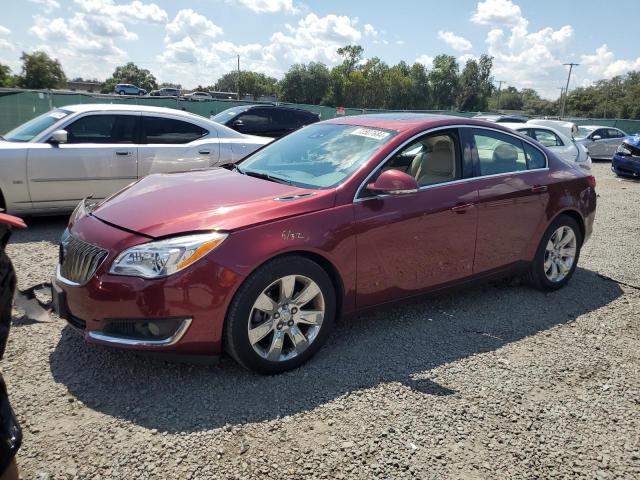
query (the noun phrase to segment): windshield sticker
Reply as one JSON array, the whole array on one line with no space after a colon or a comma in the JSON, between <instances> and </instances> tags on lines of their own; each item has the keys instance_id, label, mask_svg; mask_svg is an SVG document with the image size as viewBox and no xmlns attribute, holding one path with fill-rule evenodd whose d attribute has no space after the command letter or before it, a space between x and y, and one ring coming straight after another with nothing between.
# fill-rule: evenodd
<instances>
[{"instance_id":1,"label":"windshield sticker","mask_svg":"<svg viewBox=\"0 0 640 480\"><path fill-rule=\"evenodd\" d=\"M59 119L65 118L66 114L65 112L51 112L50 115L50 117L60 120Z\"/></svg>"},{"instance_id":2,"label":"windshield sticker","mask_svg":"<svg viewBox=\"0 0 640 480\"><path fill-rule=\"evenodd\" d=\"M383 140L391 134L382 130L373 129L369 128L359 128L350 133L354 135L370 138L377 140Z\"/></svg>"}]
</instances>

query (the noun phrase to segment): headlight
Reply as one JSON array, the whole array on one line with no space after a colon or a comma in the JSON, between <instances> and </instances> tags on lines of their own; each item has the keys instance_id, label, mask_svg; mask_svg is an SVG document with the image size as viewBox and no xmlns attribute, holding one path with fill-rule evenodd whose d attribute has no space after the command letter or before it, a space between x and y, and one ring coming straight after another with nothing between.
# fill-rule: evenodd
<instances>
[{"instance_id":1,"label":"headlight","mask_svg":"<svg viewBox=\"0 0 640 480\"><path fill-rule=\"evenodd\" d=\"M143 277L151 279L165 277L173 274L186 268L219 246L228 237L226 233L213 232L209 233L189 235L138 245L128 249L118 255L112 264L109 273L119 275Z\"/></svg>"},{"instance_id":2,"label":"headlight","mask_svg":"<svg viewBox=\"0 0 640 480\"><path fill-rule=\"evenodd\" d=\"M619 145L616 151L616 153L617 153L624 156L630 156L632 155L632 151L623 143Z\"/></svg>"}]
</instances>

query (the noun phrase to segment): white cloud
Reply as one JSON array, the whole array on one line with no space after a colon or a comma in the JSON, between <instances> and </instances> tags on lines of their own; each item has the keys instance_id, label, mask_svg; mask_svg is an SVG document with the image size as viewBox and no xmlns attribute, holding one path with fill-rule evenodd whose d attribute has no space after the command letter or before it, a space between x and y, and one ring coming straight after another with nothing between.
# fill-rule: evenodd
<instances>
[{"instance_id":1,"label":"white cloud","mask_svg":"<svg viewBox=\"0 0 640 480\"><path fill-rule=\"evenodd\" d=\"M292 14L298 13L299 9L293 4L293 0L235 0L236 2L257 13L275 13L282 12Z\"/></svg>"},{"instance_id":2,"label":"white cloud","mask_svg":"<svg viewBox=\"0 0 640 480\"><path fill-rule=\"evenodd\" d=\"M7 35L11 33L11 30L4 26L0 25L0 35Z\"/></svg>"},{"instance_id":3,"label":"white cloud","mask_svg":"<svg viewBox=\"0 0 640 480\"><path fill-rule=\"evenodd\" d=\"M168 15L166 11L154 3L144 3L138 0L135 0L127 4L115 4L113 0L74 0L78 8L82 11L86 13L100 16L104 16L126 22L133 23L140 21L156 23L166 23L168 20Z\"/></svg>"},{"instance_id":4,"label":"white cloud","mask_svg":"<svg viewBox=\"0 0 640 480\"><path fill-rule=\"evenodd\" d=\"M405 41L403 40L396 40L395 44L398 45L404 45L405 43Z\"/></svg>"},{"instance_id":5,"label":"white cloud","mask_svg":"<svg viewBox=\"0 0 640 480\"><path fill-rule=\"evenodd\" d=\"M432 65L434 58L433 56L422 54L423 55L419 55L415 60L415 63L419 63L422 64L427 67L432 67Z\"/></svg>"},{"instance_id":6,"label":"white cloud","mask_svg":"<svg viewBox=\"0 0 640 480\"><path fill-rule=\"evenodd\" d=\"M60 3L58 1L54 0L29 0L29 2L42 6L42 7L46 13L52 12L51 11L60 7Z\"/></svg>"},{"instance_id":7,"label":"white cloud","mask_svg":"<svg viewBox=\"0 0 640 480\"><path fill-rule=\"evenodd\" d=\"M223 30L203 15L197 13L190 9L184 9L179 11L173 21L166 25L167 42L188 37L195 39L212 39L223 33Z\"/></svg>"},{"instance_id":8,"label":"white cloud","mask_svg":"<svg viewBox=\"0 0 640 480\"><path fill-rule=\"evenodd\" d=\"M472 49L472 43L463 37L455 35L453 32L440 30L438 33L438 38L443 41L452 48L457 51L464 51Z\"/></svg>"},{"instance_id":9,"label":"white cloud","mask_svg":"<svg viewBox=\"0 0 640 480\"><path fill-rule=\"evenodd\" d=\"M497 25L514 27L520 24L523 19L521 10L518 5L513 4L511 0L487 0L478 2L476 10L471 17L471 21L478 24L487 25Z\"/></svg>"},{"instance_id":10,"label":"white cloud","mask_svg":"<svg viewBox=\"0 0 640 480\"><path fill-rule=\"evenodd\" d=\"M369 24L365 24L364 27L364 32L365 36L372 37L376 37L378 36L378 32L373 25Z\"/></svg>"},{"instance_id":11,"label":"white cloud","mask_svg":"<svg viewBox=\"0 0 640 480\"><path fill-rule=\"evenodd\" d=\"M623 75L629 71L634 70L640 70L640 56L634 60L626 60L620 59L616 60L614 53L609 50L607 44L603 44L596 50L594 54L589 54L581 55L581 62L582 66L586 67L588 74L592 75L595 79L611 78L618 75Z\"/></svg>"},{"instance_id":12,"label":"white cloud","mask_svg":"<svg viewBox=\"0 0 640 480\"><path fill-rule=\"evenodd\" d=\"M164 80L176 82L186 85L210 84L222 75L236 68L237 54L241 59L241 69L246 70L253 70L280 78L292 63L305 63L317 61L333 66L341 60L336 51L339 47L359 42L365 34L356 27L357 20L346 16L330 15L322 17L312 13L301 18L296 25L287 24L283 30L276 32L263 44L235 44L226 40L214 41L201 34L195 34L188 28L168 32L172 27L168 23L164 51L157 58L162 64L157 73ZM205 24L200 20L199 25Z\"/></svg>"}]
</instances>

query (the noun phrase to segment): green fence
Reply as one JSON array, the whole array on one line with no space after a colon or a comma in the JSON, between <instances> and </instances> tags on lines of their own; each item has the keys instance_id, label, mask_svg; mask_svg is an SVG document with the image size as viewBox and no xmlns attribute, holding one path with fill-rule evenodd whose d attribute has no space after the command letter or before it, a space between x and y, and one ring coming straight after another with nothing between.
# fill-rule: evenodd
<instances>
[{"instance_id":1,"label":"green fence","mask_svg":"<svg viewBox=\"0 0 640 480\"><path fill-rule=\"evenodd\" d=\"M0 89L0 135L29 120L56 107L62 107L66 105L100 103L146 105L173 108L187 111L207 117L214 115L225 109L242 104L254 104L259 102L227 100L217 100L198 102L193 102L175 98L159 97L136 97L108 95L70 93L51 91L29 91L14 89ZM606 119L570 119L579 125L594 124L617 127L628 133L640 132L640 121L636 120ZM292 104L292 106L305 109L319 114L322 119L334 118L336 114L336 109L332 107L312 105ZM345 108L345 115L357 115L367 113L387 113L393 111L371 109ZM415 110L420 113L436 113L467 117L473 117L477 112L467 112L424 110Z\"/></svg>"}]
</instances>

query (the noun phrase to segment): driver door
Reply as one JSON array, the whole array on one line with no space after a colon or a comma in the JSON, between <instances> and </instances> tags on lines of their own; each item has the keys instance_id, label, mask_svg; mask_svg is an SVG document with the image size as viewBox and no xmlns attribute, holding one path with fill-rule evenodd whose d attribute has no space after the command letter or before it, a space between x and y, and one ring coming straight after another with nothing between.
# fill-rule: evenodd
<instances>
[{"instance_id":1,"label":"driver door","mask_svg":"<svg viewBox=\"0 0 640 480\"><path fill-rule=\"evenodd\" d=\"M366 307L417 294L427 289L472 275L478 215L474 206L478 196L476 182L458 182L466 172L462 171L461 151L470 152L470 148L460 149L458 130L452 129L426 135L409 144L392 157L380 170L397 169L415 176L420 187L418 192L399 195L374 195L363 188L355 202L355 218L357 225L357 301L359 307Z\"/></svg>"},{"instance_id":2,"label":"driver door","mask_svg":"<svg viewBox=\"0 0 640 480\"><path fill-rule=\"evenodd\" d=\"M607 129L602 128L595 130L591 136L590 135L591 142L588 146L589 152L592 158L602 158L607 157L607 141L608 137L607 133ZM601 138L593 139L597 136Z\"/></svg>"},{"instance_id":3,"label":"driver door","mask_svg":"<svg viewBox=\"0 0 640 480\"><path fill-rule=\"evenodd\" d=\"M138 115L110 113L108 114L88 114L63 127L68 132L68 142L63 144L42 143L29 150L27 161L27 171L30 195L34 208L72 209L83 198L90 195L97 199L102 199L121 189L137 178L137 158L138 150L136 142L138 125Z\"/></svg>"}]
</instances>

